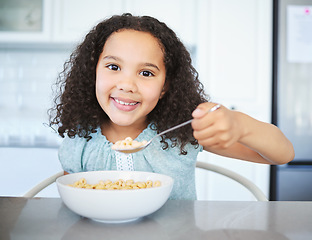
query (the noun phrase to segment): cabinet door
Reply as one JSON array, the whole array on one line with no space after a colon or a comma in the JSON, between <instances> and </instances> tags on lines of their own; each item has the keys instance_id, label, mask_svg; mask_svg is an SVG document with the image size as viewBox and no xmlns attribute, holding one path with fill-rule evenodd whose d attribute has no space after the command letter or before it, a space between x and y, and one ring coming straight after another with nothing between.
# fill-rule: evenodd
<instances>
[{"instance_id":1,"label":"cabinet door","mask_svg":"<svg viewBox=\"0 0 312 240\"><path fill-rule=\"evenodd\" d=\"M44 42L49 41L50 37L51 29L51 16L52 0L22 1L17 1L11 2L9 0L1 2L0 17L0 43L17 43L40 42Z\"/></svg>"},{"instance_id":2,"label":"cabinet door","mask_svg":"<svg viewBox=\"0 0 312 240\"><path fill-rule=\"evenodd\" d=\"M58 42L73 42L75 43L82 40L85 35L100 21L115 14L119 14L123 12L122 0L87 0L89 1L81 0L55 0L53 19L54 19L53 41Z\"/></svg>"},{"instance_id":3,"label":"cabinet door","mask_svg":"<svg viewBox=\"0 0 312 240\"><path fill-rule=\"evenodd\" d=\"M267 122L271 122L271 87L272 49L271 45L272 23L272 0L265 0L261 1L255 0L199 0L199 17L201 23L197 36L198 42L197 67L201 81L204 83L207 92L213 101L246 113L257 119ZM215 174L206 175L199 173L198 182L207 184L199 188L199 198L214 200L250 200L254 199L244 188L234 183L227 183L227 180ZM269 165L264 165L235 160L203 152L199 155L199 160L206 161L228 168L246 177L258 185L268 197L269 187Z\"/></svg>"},{"instance_id":4,"label":"cabinet door","mask_svg":"<svg viewBox=\"0 0 312 240\"><path fill-rule=\"evenodd\" d=\"M195 34L197 30L195 22L197 14L196 15L197 5L198 0L169 0L171 1L165 0L150 1L142 0L133 0L129 1L125 1L125 11L130 13L134 15L146 15L154 17L161 21L165 23L173 30L174 30L183 43L189 46L193 46L196 40L195 38Z\"/></svg>"},{"instance_id":5,"label":"cabinet door","mask_svg":"<svg viewBox=\"0 0 312 240\"><path fill-rule=\"evenodd\" d=\"M272 31L272 0L266 0L262 1L254 0L210 0L206 12L201 15L208 15L207 21L208 35L198 37L206 40L206 45L202 44L207 49L203 51L199 51L204 60L198 59L199 64L207 64L200 67L207 72L205 82L206 88L211 96L213 101L220 102L228 107L242 111L264 121L271 121L271 99L272 49L271 45ZM199 30L199 34L205 32Z\"/></svg>"}]
</instances>

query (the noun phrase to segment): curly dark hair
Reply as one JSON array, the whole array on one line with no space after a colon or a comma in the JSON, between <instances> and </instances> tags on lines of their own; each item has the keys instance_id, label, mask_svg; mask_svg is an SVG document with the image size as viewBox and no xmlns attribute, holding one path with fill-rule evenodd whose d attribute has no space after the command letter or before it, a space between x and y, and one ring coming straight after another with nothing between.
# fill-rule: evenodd
<instances>
[{"instance_id":1,"label":"curly dark hair","mask_svg":"<svg viewBox=\"0 0 312 240\"><path fill-rule=\"evenodd\" d=\"M203 87L198 78L198 73L192 65L190 55L186 48L173 31L164 23L160 22L156 19L148 16L133 16L128 13L120 16L116 15L101 22L90 31L86 36L83 42L79 45L70 56L69 60L65 62L64 69L60 74L56 83L58 93L55 98L55 106L49 110L50 120L50 126L57 125L59 135L63 137L65 132L71 138L77 136L87 138L88 141L91 137L90 134L96 132L96 128L109 119L98 103L95 93L96 69L99 57L103 50L104 44L111 34L124 29L128 29L150 33L159 41L163 49L166 72L165 84L167 88L165 95L160 99L156 107L151 111L147 117L152 129L156 130L160 132L170 127L178 124L191 118L191 113L200 103L208 101L208 98L204 92ZM183 147L188 143L198 146L198 142L194 139L191 126L189 125L168 133L162 137L163 148L167 149L169 145L166 139L170 139L172 143L171 147L180 146L181 154L187 154Z\"/></svg>"}]
</instances>

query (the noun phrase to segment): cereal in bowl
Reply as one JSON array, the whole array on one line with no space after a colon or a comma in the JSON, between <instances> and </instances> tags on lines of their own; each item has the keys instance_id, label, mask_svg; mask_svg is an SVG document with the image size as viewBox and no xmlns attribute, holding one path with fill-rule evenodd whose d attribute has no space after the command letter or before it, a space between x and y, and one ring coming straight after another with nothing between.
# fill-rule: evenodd
<instances>
[{"instance_id":1,"label":"cereal in bowl","mask_svg":"<svg viewBox=\"0 0 312 240\"><path fill-rule=\"evenodd\" d=\"M85 178L81 178L81 179L73 183L68 185L69 186L77 188L93 189L110 190L122 190L139 189L143 189L148 188L157 187L161 186L161 182L157 180L155 181L147 180L146 182L142 181L137 181L136 183L133 179L127 180L119 179L115 181L108 180L102 181L104 180L100 180L97 184L88 184Z\"/></svg>"}]
</instances>

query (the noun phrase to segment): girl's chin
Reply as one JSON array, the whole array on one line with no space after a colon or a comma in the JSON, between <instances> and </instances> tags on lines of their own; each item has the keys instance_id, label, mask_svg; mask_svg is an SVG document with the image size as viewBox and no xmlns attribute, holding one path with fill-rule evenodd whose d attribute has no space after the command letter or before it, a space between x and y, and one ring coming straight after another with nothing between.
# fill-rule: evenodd
<instances>
[{"instance_id":1,"label":"girl's chin","mask_svg":"<svg viewBox=\"0 0 312 240\"><path fill-rule=\"evenodd\" d=\"M125 117L112 117L110 118L112 123L121 127L127 127L132 125L136 123L135 122L133 118L129 118L129 119Z\"/></svg>"},{"instance_id":2,"label":"girl's chin","mask_svg":"<svg viewBox=\"0 0 312 240\"><path fill-rule=\"evenodd\" d=\"M114 122L112 122L117 126L120 127L129 127L133 124L127 123Z\"/></svg>"},{"instance_id":3,"label":"girl's chin","mask_svg":"<svg viewBox=\"0 0 312 240\"><path fill-rule=\"evenodd\" d=\"M139 119L141 120L132 118L134 117L116 116L112 117L112 115L110 118L112 123L117 126L122 127L131 127L131 126L136 128L143 128L143 129L147 126L146 121L147 120Z\"/></svg>"}]
</instances>

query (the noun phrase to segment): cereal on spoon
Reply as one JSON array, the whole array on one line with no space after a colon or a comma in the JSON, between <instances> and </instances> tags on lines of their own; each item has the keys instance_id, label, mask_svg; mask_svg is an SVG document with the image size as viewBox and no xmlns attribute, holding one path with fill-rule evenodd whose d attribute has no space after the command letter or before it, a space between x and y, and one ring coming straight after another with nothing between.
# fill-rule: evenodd
<instances>
[{"instance_id":1,"label":"cereal on spoon","mask_svg":"<svg viewBox=\"0 0 312 240\"><path fill-rule=\"evenodd\" d=\"M127 139L121 140L116 142L112 147L113 150L127 149L131 150L130 149L138 148L145 145L148 142L145 140L141 142L137 142L139 141L134 140L130 137L125 138Z\"/></svg>"}]
</instances>

